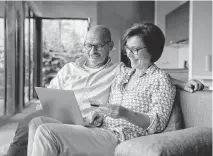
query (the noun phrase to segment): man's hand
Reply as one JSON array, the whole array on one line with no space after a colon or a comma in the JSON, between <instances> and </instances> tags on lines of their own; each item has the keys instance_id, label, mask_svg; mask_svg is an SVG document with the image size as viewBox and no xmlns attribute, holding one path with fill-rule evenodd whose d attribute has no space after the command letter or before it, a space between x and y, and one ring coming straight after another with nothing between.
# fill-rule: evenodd
<instances>
[{"instance_id":1,"label":"man's hand","mask_svg":"<svg viewBox=\"0 0 213 156\"><path fill-rule=\"evenodd\" d=\"M116 105L114 104L112 105L108 104L106 105L100 106L98 109L100 113L104 114L111 117L115 119L120 118L124 118L127 113L125 113L129 110L124 107L120 105Z\"/></svg>"},{"instance_id":2,"label":"man's hand","mask_svg":"<svg viewBox=\"0 0 213 156\"><path fill-rule=\"evenodd\" d=\"M103 123L104 118L105 118L103 114L101 114L97 111L92 111L91 113L90 111L89 120L89 124L94 125L97 127L101 126Z\"/></svg>"},{"instance_id":3,"label":"man's hand","mask_svg":"<svg viewBox=\"0 0 213 156\"><path fill-rule=\"evenodd\" d=\"M183 89L184 90L192 93L196 91L203 90L204 89L204 85L199 81L195 79L192 79L187 82L183 84L185 85L180 89Z\"/></svg>"}]
</instances>

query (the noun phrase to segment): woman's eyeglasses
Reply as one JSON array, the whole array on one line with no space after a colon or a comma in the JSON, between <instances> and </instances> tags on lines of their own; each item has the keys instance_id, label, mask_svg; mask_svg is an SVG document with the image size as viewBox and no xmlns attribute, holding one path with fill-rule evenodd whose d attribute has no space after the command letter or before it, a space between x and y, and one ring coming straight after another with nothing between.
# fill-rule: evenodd
<instances>
[{"instance_id":1,"label":"woman's eyeglasses","mask_svg":"<svg viewBox=\"0 0 213 156\"><path fill-rule=\"evenodd\" d=\"M97 51L101 51L104 50L104 46L112 41L109 41L105 43L102 45L103 44L92 45L94 44L84 43L84 45L85 49L89 51L92 49L93 46Z\"/></svg>"},{"instance_id":2,"label":"woman's eyeglasses","mask_svg":"<svg viewBox=\"0 0 213 156\"><path fill-rule=\"evenodd\" d=\"M135 55L138 55L139 54L139 50L140 51L145 48L146 48L148 47L137 48L139 49L134 48L136 49L131 49L125 45L124 48L126 52L129 52Z\"/></svg>"}]
</instances>

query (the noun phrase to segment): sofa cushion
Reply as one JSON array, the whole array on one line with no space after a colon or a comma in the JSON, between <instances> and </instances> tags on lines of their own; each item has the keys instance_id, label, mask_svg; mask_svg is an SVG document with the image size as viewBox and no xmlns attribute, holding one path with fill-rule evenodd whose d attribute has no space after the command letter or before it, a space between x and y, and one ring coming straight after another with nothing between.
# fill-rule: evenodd
<instances>
[{"instance_id":1,"label":"sofa cushion","mask_svg":"<svg viewBox=\"0 0 213 156\"><path fill-rule=\"evenodd\" d=\"M118 145L115 150L115 156L205 156L211 156L212 154L212 128L206 127L194 127L190 128L164 133L150 135L137 138L126 141L123 142Z\"/></svg>"},{"instance_id":2,"label":"sofa cushion","mask_svg":"<svg viewBox=\"0 0 213 156\"><path fill-rule=\"evenodd\" d=\"M168 123L164 131L162 132L166 132L173 131L183 129L184 125L184 123L182 111L180 105L179 98L179 94L177 94L175 98L174 104L172 110Z\"/></svg>"}]
</instances>

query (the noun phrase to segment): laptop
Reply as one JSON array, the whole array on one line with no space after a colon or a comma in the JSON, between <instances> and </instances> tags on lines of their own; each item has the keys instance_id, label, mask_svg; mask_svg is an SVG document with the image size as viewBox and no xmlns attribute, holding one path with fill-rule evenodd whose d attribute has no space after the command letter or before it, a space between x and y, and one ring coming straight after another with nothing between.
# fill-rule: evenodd
<instances>
[{"instance_id":1,"label":"laptop","mask_svg":"<svg viewBox=\"0 0 213 156\"><path fill-rule=\"evenodd\" d=\"M87 126L89 125L85 125L85 122L83 118L74 93L72 90L68 90L54 89L39 87L35 87L35 90L38 96L44 111L48 116L55 119L60 121L65 124L71 124L78 125Z\"/></svg>"}]
</instances>

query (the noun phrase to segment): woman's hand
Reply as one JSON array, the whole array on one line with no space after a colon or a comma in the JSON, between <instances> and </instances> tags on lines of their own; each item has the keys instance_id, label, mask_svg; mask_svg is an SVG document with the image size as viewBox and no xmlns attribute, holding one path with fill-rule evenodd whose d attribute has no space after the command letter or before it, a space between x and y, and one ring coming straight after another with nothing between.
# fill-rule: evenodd
<instances>
[{"instance_id":1,"label":"woman's hand","mask_svg":"<svg viewBox=\"0 0 213 156\"><path fill-rule=\"evenodd\" d=\"M183 90L187 91L192 93L193 92L197 91L202 90L204 89L204 85L199 81L195 79L192 79L188 81L189 82L184 83Z\"/></svg>"},{"instance_id":2,"label":"woman's hand","mask_svg":"<svg viewBox=\"0 0 213 156\"><path fill-rule=\"evenodd\" d=\"M183 81L172 78L171 79L173 84L177 86L179 88L188 92L194 93L192 92L203 90L205 86L199 81L195 79L192 79L187 82L183 82Z\"/></svg>"},{"instance_id":3,"label":"woman's hand","mask_svg":"<svg viewBox=\"0 0 213 156\"><path fill-rule=\"evenodd\" d=\"M102 107L102 105L98 108L99 112L106 115L111 117L115 119L120 118L125 118L125 116L127 113L128 109L120 105L118 105L112 104L114 105L106 104L108 105L103 105Z\"/></svg>"}]
</instances>

